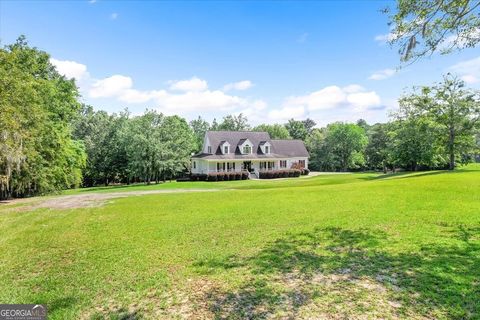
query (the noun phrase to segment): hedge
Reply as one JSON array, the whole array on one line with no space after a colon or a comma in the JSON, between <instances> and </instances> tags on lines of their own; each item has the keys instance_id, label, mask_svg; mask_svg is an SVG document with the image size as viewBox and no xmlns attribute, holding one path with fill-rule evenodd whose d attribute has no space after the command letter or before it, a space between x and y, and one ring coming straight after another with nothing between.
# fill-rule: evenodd
<instances>
[{"instance_id":1,"label":"hedge","mask_svg":"<svg viewBox=\"0 0 480 320\"><path fill-rule=\"evenodd\" d=\"M263 171L259 172L259 178L262 179L271 179L280 178L295 177L299 177L302 172L301 170L295 169L288 169L286 170L281 170Z\"/></svg>"},{"instance_id":2,"label":"hedge","mask_svg":"<svg viewBox=\"0 0 480 320\"><path fill-rule=\"evenodd\" d=\"M190 179L192 181L221 181L242 180L246 180L249 176L248 172L243 171L241 172L215 172L207 174L191 174ZM259 172L259 179L273 179L277 178L298 177L301 175L308 175L310 171L307 169L298 170L300 169L284 169L286 170L281 170L263 171Z\"/></svg>"}]
</instances>

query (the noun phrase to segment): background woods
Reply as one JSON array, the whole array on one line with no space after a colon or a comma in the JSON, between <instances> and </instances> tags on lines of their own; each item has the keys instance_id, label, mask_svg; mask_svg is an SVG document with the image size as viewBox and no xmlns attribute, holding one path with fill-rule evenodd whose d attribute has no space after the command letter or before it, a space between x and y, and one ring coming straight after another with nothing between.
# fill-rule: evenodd
<instances>
[{"instance_id":1,"label":"background woods","mask_svg":"<svg viewBox=\"0 0 480 320\"><path fill-rule=\"evenodd\" d=\"M141 182L150 183L172 178L188 172L190 155L201 149L205 132L209 130L244 130L267 131L273 139L299 139L304 141L310 153L310 169L328 171L404 169L408 170L453 168L457 165L478 159L480 112L479 93L465 87L465 83L452 75L446 75L442 81L431 86L416 87L399 98L399 108L388 123L369 124L361 119L355 124L338 122L319 128L312 119L298 120L292 119L284 124L263 124L253 127L243 114L227 115L219 122L215 119L210 123L200 117L189 122L178 116L166 116L153 110L147 110L143 115L133 116L127 111L110 114L79 103L79 92L74 80L60 75L50 61L47 53L29 46L24 37L0 50L0 198L32 196L79 186L91 186L100 184Z\"/></svg>"}]
</instances>

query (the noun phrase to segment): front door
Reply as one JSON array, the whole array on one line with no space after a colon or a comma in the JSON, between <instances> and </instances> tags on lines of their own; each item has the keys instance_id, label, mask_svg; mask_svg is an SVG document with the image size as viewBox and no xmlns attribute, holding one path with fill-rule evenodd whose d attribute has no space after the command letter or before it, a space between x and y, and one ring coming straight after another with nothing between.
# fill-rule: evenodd
<instances>
[{"instance_id":1,"label":"front door","mask_svg":"<svg viewBox=\"0 0 480 320\"><path fill-rule=\"evenodd\" d=\"M244 161L243 164L243 170L248 170L246 171L252 172L252 165L251 161Z\"/></svg>"}]
</instances>

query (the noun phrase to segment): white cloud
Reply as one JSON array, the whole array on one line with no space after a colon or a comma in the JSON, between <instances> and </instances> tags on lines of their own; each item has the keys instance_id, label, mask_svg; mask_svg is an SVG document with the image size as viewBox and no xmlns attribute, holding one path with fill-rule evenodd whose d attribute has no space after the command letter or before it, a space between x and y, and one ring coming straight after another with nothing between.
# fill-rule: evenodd
<instances>
[{"instance_id":1,"label":"white cloud","mask_svg":"<svg viewBox=\"0 0 480 320\"><path fill-rule=\"evenodd\" d=\"M85 98L90 99L106 98L111 100L114 105L117 100L131 105L138 104L148 104L148 106L166 114L179 114L185 116L197 116L200 112L203 116L220 118L225 113L237 114L241 112L246 115L252 124L269 123L282 123L291 118L301 119L307 117L314 119L320 126L335 121L354 121L362 117L370 122L386 120L385 106L376 92L368 90L357 84L353 84L343 87L332 85L304 95L286 97L280 107L273 109L268 107L265 101L231 94L226 91L231 90L245 90L253 85L251 81L246 80L228 84L221 89L215 90L208 89L207 81L196 77L190 79L169 81L166 88L154 88L150 90L143 90L135 87L133 79L128 76L117 74L100 79L96 79L90 76L86 66L74 61L65 61L52 58L52 62L62 74L83 80L77 82ZM467 63L466 70L471 69L471 65ZM458 69L463 66L459 64ZM132 112L136 113L133 107Z\"/></svg>"},{"instance_id":2,"label":"white cloud","mask_svg":"<svg viewBox=\"0 0 480 320\"><path fill-rule=\"evenodd\" d=\"M128 90L133 86L133 82L131 78L126 76L120 75L113 75L113 76L100 80L96 80L93 84L89 92L90 97L95 98L113 97L120 96L127 90Z\"/></svg>"},{"instance_id":3,"label":"white cloud","mask_svg":"<svg viewBox=\"0 0 480 320\"><path fill-rule=\"evenodd\" d=\"M380 34L374 37L374 40L380 43L386 43L395 40L397 36L395 33L391 32L390 33L384 34Z\"/></svg>"},{"instance_id":4,"label":"white cloud","mask_svg":"<svg viewBox=\"0 0 480 320\"><path fill-rule=\"evenodd\" d=\"M235 96L228 95L221 91L217 90L213 91L208 90L204 91L192 91L179 94L173 94L166 91L162 91L162 94L158 95L155 100L159 107L177 111L181 113L193 111L224 110L231 110L237 107L246 106L247 102L245 99Z\"/></svg>"},{"instance_id":5,"label":"white cloud","mask_svg":"<svg viewBox=\"0 0 480 320\"><path fill-rule=\"evenodd\" d=\"M268 119L271 120L278 122L285 122L289 119L294 118L303 118L305 114L305 108L302 106L286 106L280 109L275 109L268 112Z\"/></svg>"},{"instance_id":6,"label":"white cloud","mask_svg":"<svg viewBox=\"0 0 480 320\"><path fill-rule=\"evenodd\" d=\"M396 71L393 69L384 69L382 70L376 71L372 74L370 75L368 79L373 80L383 80L392 77L395 73Z\"/></svg>"},{"instance_id":7,"label":"white cloud","mask_svg":"<svg viewBox=\"0 0 480 320\"><path fill-rule=\"evenodd\" d=\"M381 100L377 93L373 91L369 91L371 92L362 92L354 93L347 95L347 99L348 103L352 105L355 108L360 110L364 110L371 107L376 107L381 105Z\"/></svg>"},{"instance_id":8,"label":"white cloud","mask_svg":"<svg viewBox=\"0 0 480 320\"><path fill-rule=\"evenodd\" d=\"M377 93L373 91L368 91L359 85L354 84L342 88L335 86L328 86L319 90L303 96L296 96L285 98L284 107L303 107L310 112L335 109L341 107L354 108L357 110L365 110L367 109L381 106L381 100Z\"/></svg>"},{"instance_id":9,"label":"white cloud","mask_svg":"<svg viewBox=\"0 0 480 320\"><path fill-rule=\"evenodd\" d=\"M334 108L346 101L346 93L342 89L337 86L329 86L322 89L303 96L298 96L288 97L283 105L290 106L303 106L310 110L322 110Z\"/></svg>"},{"instance_id":10,"label":"white cloud","mask_svg":"<svg viewBox=\"0 0 480 320\"><path fill-rule=\"evenodd\" d=\"M59 73L65 76L70 79L74 78L77 80L88 78L89 76L86 65L78 63L74 61L64 60L58 60L50 57L50 62L54 65Z\"/></svg>"},{"instance_id":11,"label":"white cloud","mask_svg":"<svg viewBox=\"0 0 480 320\"><path fill-rule=\"evenodd\" d=\"M469 84L477 83L480 79L480 57L460 62L450 67L448 70L460 76L462 80Z\"/></svg>"},{"instance_id":12,"label":"white cloud","mask_svg":"<svg viewBox=\"0 0 480 320\"><path fill-rule=\"evenodd\" d=\"M178 80L174 81L170 81L171 85L170 86L170 90L187 91L203 91L207 89L208 85L206 81L198 78L196 77L192 77L191 79L178 81Z\"/></svg>"},{"instance_id":13,"label":"white cloud","mask_svg":"<svg viewBox=\"0 0 480 320\"><path fill-rule=\"evenodd\" d=\"M350 85L343 87L343 91L346 93L354 93L361 92L365 91L365 88L357 84L354 84Z\"/></svg>"},{"instance_id":14,"label":"white cloud","mask_svg":"<svg viewBox=\"0 0 480 320\"><path fill-rule=\"evenodd\" d=\"M115 12L110 14L110 19L112 20L116 20L118 17L118 13Z\"/></svg>"},{"instance_id":15,"label":"white cloud","mask_svg":"<svg viewBox=\"0 0 480 320\"><path fill-rule=\"evenodd\" d=\"M238 90L241 91L246 90L252 87L253 85L254 84L250 81L248 80L244 80L238 82L226 84L223 88L224 91L234 90Z\"/></svg>"}]
</instances>

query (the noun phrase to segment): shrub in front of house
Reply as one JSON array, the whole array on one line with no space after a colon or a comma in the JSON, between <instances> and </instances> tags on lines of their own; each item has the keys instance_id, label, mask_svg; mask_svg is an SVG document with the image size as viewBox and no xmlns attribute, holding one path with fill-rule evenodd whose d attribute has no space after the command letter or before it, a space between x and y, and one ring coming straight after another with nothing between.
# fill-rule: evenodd
<instances>
[{"instance_id":1,"label":"shrub in front of house","mask_svg":"<svg viewBox=\"0 0 480 320\"><path fill-rule=\"evenodd\" d=\"M310 170L306 168L303 168L301 174L304 175L308 175L310 172Z\"/></svg>"},{"instance_id":2,"label":"shrub in front of house","mask_svg":"<svg viewBox=\"0 0 480 320\"><path fill-rule=\"evenodd\" d=\"M209 173L207 179L207 180L212 182L214 181L218 181L218 178L216 173Z\"/></svg>"},{"instance_id":3,"label":"shrub in front of house","mask_svg":"<svg viewBox=\"0 0 480 320\"><path fill-rule=\"evenodd\" d=\"M279 170L263 171L259 172L259 178L262 179L273 179L280 178L295 177L299 177L301 173L301 170L295 169L288 169L286 170Z\"/></svg>"},{"instance_id":4,"label":"shrub in front of house","mask_svg":"<svg viewBox=\"0 0 480 320\"><path fill-rule=\"evenodd\" d=\"M207 181L208 179L208 178L207 174L199 174L195 173L194 175L193 172L190 176L190 181Z\"/></svg>"},{"instance_id":5,"label":"shrub in front of house","mask_svg":"<svg viewBox=\"0 0 480 320\"><path fill-rule=\"evenodd\" d=\"M235 175L235 180L241 180L242 178L242 173L240 172L236 172Z\"/></svg>"},{"instance_id":6,"label":"shrub in front of house","mask_svg":"<svg viewBox=\"0 0 480 320\"><path fill-rule=\"evenodd\" d=\"M242 172L241 175L241 179L244 180L248 179L248 173L246 172Z\"/></svg>"}]
</instances>

